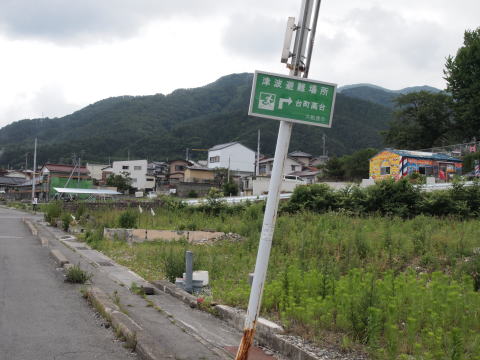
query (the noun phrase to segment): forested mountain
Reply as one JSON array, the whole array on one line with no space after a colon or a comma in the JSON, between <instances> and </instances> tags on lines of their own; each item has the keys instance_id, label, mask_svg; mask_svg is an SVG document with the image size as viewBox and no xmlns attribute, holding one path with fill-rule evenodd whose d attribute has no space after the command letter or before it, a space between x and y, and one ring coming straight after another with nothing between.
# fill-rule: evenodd
<instances>
[{"instance_id":1,"label":"forested mountain","mask_svg":"<svg viewBox=\"0 0 480 360\"><path fill-rule=\"evenodd\" d=\"M70 162L72 153L80 154L83 160L105 162L109 159L126 159L128 152L131 158L147 158L153 160L164 160L185 156L185 148L207 148L219 143L234 141L239 141L252 149L256 149L257 129L261 129L261 152L268 154L273 154L278 130L278 121L249 117L247 113L253 74L244 73L225 76L215 82L201 88L177 90L168 95L159 94L148 96L123 96L102 100L62 118L23 120L15 122L0 129L0 166L22 166L25 162L25 152L32 153L34 136L39 137L38 162ZM342 155L366 147L382 147L382 140L379 131L387 128L393 114L389 108L366 101L337 94L333 127L329 129L295 124L290 149L299 149L315 154L321 154L323 132L327 137L327 149L330 154ZM199 158L205 158L206 153L194 153Z\"/></svg>"},{"instance_id":2,"label":"forested mountain","mask_svg":"<svg viewBox=\"0 0 480 360\"><path fill-rule=\"evenodd\" d=\"M395 99L400 95L414 92L425 91L433 93L437 93L441 90L430 86L419 86L409 87L399 90L391 90L378 86L370 84L357 84L353 85L341 86L338 91L344 95L373 102L393 109L395 103Z\"/></svg>"}]
</instances>

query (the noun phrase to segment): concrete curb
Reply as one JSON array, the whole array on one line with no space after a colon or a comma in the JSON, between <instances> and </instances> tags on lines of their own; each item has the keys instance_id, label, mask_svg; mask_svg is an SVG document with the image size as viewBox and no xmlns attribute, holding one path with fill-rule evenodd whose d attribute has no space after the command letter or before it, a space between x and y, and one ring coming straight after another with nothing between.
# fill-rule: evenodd
<instances>
[{"instance_id":1,"label":"concrete curb","mask_svg":"<svg viewBox=\"0 0 480 360\"><path fill-rule=\"evenodd\" d=\"M125 339L127 347L135 349L137 342L137 332L144 330L128 316L121 312L115 310L111 312L111 322L114 329L118 332L122 334Z\"/></svg>"},{"instance_id":2,"label":"concrete curb","mask_svg":"<svg viewBox=\"0 0 480 360\"><path fill-rule=\"evenodd\" d=\"M65 267L65 265L69 264L69 261L61 251L57 249L52 249L51 251L50 249L50 254L54 259L57 264L61 267Z\"/></svg>"},{"instance_id":3,"label":"concrete curb","mask_svg":"<svg viewBox=\"0 0 480 360\"><path fill-rule=\"evenodd\" d=\"M164 292L182 301L191 307L194 308L198 307L197 297L177 287L173 284L166 280L158 280L151 282L155 287Z\"/></svg>"},{"instance_id":4,"label":"concrete curb","mask_svg":"<svg viewBox=\"0 0 480 360\"><path fill-rule=\"evenodd\" d=\"M30 220L26 218L22 218L22 221L26 224L30 231L31 231L32 235L37 236L38 234L38 230Z\"/></svg>"},{"instance_id":5,"label":"concrete curb","mask_svg":"<svg viewBox=\"0 0 480 360\"><path fill-rule=\"evenodd\" d=\"M217 314L216 315L238 330L243 332L244 324L246 313L245 311L224 305L216 305L215 308ZM194 296L183 290L166 280L158 280L151 283L160 290L181 300L192 307L198 307L197 301L197 297ZM259 318L257 322L257 334L263 334L267 335L272 334L280 334L284 333L284 329L280 325L263 318Z\"/></svg>"},{"instance_id":6,"label":"concrete curb","mask_svg":"<svg viewBox=\"0 0 480 360\"><path fill-rule=\"evenodd\" d=\"M174 355L168 354L162 349L151 335L146 332L133 320L126 314L121 312L119 307L113 303L106 293L96 287L92 287L86 290L87 298L103 317L110 322L117 333L125 338L127 346L136 351L140 358L146 360L160 360L175 359Z\"/></svg>"},{"instance_id":7,"label":"concrete curb","mask_svg":"<svg viewBox=\"0 0 480 360\"><path fill-rule=\"evenodd\" d=\"M22 220L27 226L31 232L33 236L37 236L39 239L42 246L44 247L48 246L49 242L48 237L43 234L41 230L40 232L35 222L33 222L29 219L25 218L22 218Z\"/></svg>"},{"instance_id":8,"label":"concrete curb","mask_svg":"<svg viewBox=\"0 0 480 360\"><path fill-rule=\"evenodd\" d=\"M289 359L298 360L318 360L318 357L310 354L306 351L282 338L284 331L283 327L275 323L263 318L259 318L257 323L256 332L256 341L261 345L266 346L278 352ZM246 311L238 309L225 305L217 305L214 307L216 316L220 318L239 331L243 332ZM192 307L197 307L197 298L166 280L159 280L151 282L156 288L181 300Z\"/></svg>"},{"instance_id":9,"label":"concrete curb","mask_svg":"<svg viewBox=\"0 0 480 360\"><path fill-rule=\"evenodd\" d=\"M216 305L215 308L217 315L228 323L232 326L240 331L244 331L244 325L246 314L244 310L237 309L226 305ZM256 333L260 335L283 334L284 332L283 327L273 322L263 318L259 317L257 323L256 329Z\"/></svg>"}]
</instances>

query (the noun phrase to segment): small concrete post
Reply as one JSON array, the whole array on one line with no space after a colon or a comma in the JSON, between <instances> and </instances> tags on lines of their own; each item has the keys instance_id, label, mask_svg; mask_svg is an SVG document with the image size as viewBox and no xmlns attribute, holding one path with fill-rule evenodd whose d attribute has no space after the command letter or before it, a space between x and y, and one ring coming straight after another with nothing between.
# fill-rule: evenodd
<instances>
[{"instance_id":1,"label":"small concrete post","mask_svg":"<svg viewBox=\"0 0 480 360\"><path fill-rule=\"evenodd\" d=\"M193 284L193 253L190 251L186 251L185 256L186 269L185 274L185 290L190 293L192 293L193 287L192 282Z\"/></svg>"}]
</instances>

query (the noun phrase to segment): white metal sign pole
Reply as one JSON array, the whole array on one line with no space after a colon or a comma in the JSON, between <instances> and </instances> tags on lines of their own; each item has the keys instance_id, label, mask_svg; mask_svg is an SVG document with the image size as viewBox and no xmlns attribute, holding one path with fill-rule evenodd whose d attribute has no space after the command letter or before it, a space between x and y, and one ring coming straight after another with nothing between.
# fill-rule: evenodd
<instances>
[{"instance_id":1,"label":"white metal sign pole","mask_svg":"<svg viewBox=\"0 0 480 360\"><path fill-rule=\"evenodd\" d=\"M248 352L253 342L256 324L260 309L262 295L264 287L275 226L285 162L289 145L293 123L286 121L281 121L280 123L273 165L260 240L255 269L244 328L244 332L241 343L236 354L236 360L244 360L248 359ZM297 34L295 40L294 55L292 60L291 75L298 76L301 71L301 63L304 55L307 37L308 26L310 21L313 0L302 0L302 4Z\"/></svg>"}]
</instances>

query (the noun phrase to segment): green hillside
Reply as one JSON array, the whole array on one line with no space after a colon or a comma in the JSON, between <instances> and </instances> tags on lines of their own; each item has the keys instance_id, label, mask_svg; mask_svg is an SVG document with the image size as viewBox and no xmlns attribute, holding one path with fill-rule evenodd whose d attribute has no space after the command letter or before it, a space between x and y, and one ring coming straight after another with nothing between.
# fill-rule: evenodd
<instances>
[{"instance_id":1,"label":"green hillside","mask_svg":"<svg viewBox=\"0 0 480 360\"><path fill-rule=\"evenodd\" d=\"M278 126L278 121L248 117L247 112L253 74L244 73L225 76L213 83L199 88L177 90L168 95L159 94L148 96L123 96L101 100L63 118L23 120L15 122L0 129L0 166L23 166L27 150L31 154L35 135L39 140L38 162L70 162L72 153L81 154L84 160L101 162L126 158L129 151L131 158L147 158L153 160L164 160L184 156L186 148L207 148L216 144L236 140L256 149L257 129L262 129L262 152L271 155L274 151ZM322 147L322 133L326 133L328 153L340 155L367 147L382 147L382 139L378 131L386 129L392 117L391 110L386 107L338 94L332 129L301 125L295 125L290 149L300 149L315 154L320 154ZM201 158L206 155L194 153Z\"/></svg>"},{"instance_id":2,"label":"green hillside","mask_svg":"<svg viewBox=\"0 0 480 360\"><path fill-rule=\"evenodd\" d=\"M348 85L340 87L338 91L345 95L351 97L368 101L388 107L393 108L395 103L395 99L400 95L414 92L425 91L433 93L437 93L442 90L429 86L419 86L409 87L399 90L391 90L378 86L370 84L357 84L355 85Z\"/></svg>"}]
</instances>

